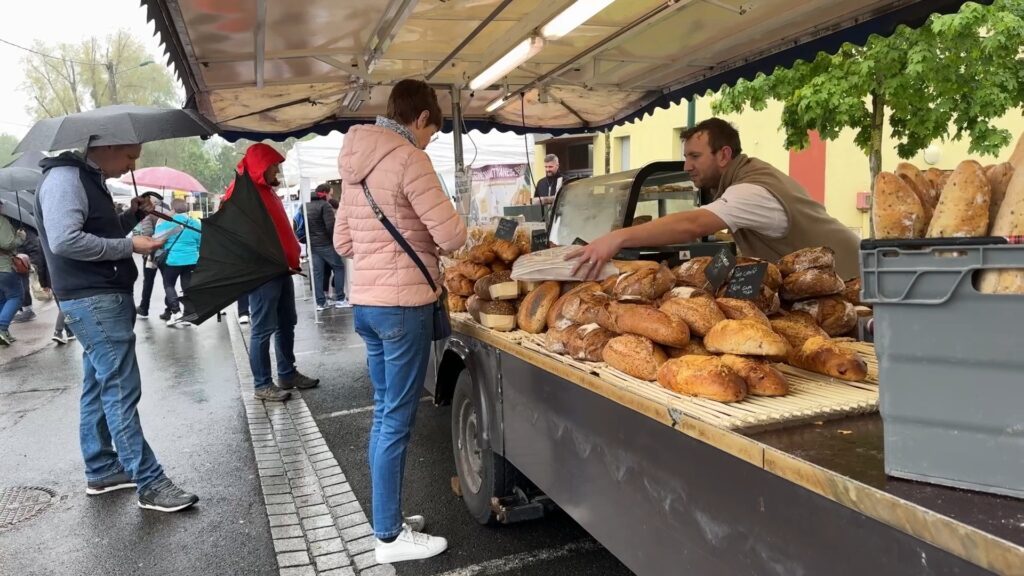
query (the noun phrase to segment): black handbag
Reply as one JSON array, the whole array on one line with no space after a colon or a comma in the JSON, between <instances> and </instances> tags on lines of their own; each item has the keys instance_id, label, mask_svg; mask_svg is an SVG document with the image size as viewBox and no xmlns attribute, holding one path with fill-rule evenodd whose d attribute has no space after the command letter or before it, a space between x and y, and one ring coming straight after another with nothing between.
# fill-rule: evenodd
<instances>
[{"instance_id":1,"label":"black handbag","mask_svg":"<svg viewBox=\"0 0 1024 576\"><path fill-rule=\"evenodd\" d=\"M421 271L434 293L437 293L437 286L422 260L401 234L383 213L374 200L365 181L361 183L366 198L376 217ZM439 341L448 337L452 334L449 312L447 308L447 291L443 286L440 296L434 304L433 315L433 341Z\"/></svg>"}]
</instances>

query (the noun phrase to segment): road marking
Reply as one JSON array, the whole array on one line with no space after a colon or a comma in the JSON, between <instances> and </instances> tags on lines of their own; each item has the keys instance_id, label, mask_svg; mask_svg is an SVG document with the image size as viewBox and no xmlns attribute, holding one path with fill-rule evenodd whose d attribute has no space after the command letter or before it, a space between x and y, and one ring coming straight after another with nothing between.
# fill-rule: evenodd
<instances>
[{"instance_id":1,"label":"road marking","mask_svg":"<svg viewBox=\"0 0 1024 576\"><path fill-rule=\"evenodd\" d=\"M325 414L324 415L314 416L314 419L320 420L344 416L361 413L370 412L374 409L373 405L351 409L338 411ZM420 398L420 402L432 401L432 397L427 396Z\"/></svg>"},{"instance_id":2,"label":"road marking","mask_svg":"<svg viewBox=\"0 0 1024 576\"><path fill-rule=\"evenodd\" d=\"M569 543L559 547L525 552L491 560L446 572L437 576L475 576L481 574L497 574L518 571L526 567L578 554L600 550L603 548L594 540L588 539Z\"/></svg>"}]
</instances>

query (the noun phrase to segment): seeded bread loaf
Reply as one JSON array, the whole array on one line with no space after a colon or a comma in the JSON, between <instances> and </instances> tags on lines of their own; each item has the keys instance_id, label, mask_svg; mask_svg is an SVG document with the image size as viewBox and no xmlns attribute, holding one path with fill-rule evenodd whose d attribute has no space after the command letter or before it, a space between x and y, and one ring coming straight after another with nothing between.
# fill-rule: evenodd
<instances>
[{"instance_id":1,"label":"seeded bread loaf","mask_svg":"<svg viewBox=\"0 0 1024 576\"><path fill-rule=\"evenodd\" d=\"M668 359L664 350L649 339L641 336L631 334L616 337L609 341L601 354L606 364L640 380L653 381L657 379L658 370Z\"/></svg>"},{"instance_id":2,"label":"seeded bread loaf","mask_svg":"<svg viewBox=\"0 0 1024 576\"><path fill-rule=\"evenodd\" d=\"M873 198L872 214L875 239L902 239L923 237L927 227L925 210L919 198L904 180L892 173L882 172L876 178Z\"/></svg>"},{"instance_id":3,"label":"seeded bread loaf","mask_svg":"<svg viewBox=\"0 0 1024 576\"><path fill-rule=\"evenodd\" d=\"M931 238L954 238L987 236L989 229L989 209L991 201L991 187L981 165L975 161L964 161L955 170L944 188L927 234Z\"/></svg>"}]
</instances>

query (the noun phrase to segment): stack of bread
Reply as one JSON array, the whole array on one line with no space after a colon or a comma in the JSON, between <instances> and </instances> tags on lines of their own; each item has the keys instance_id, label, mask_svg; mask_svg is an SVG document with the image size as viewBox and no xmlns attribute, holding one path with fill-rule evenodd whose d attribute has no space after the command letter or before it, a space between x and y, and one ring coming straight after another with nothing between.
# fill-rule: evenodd
<instances>
[{"instance_id":1,"label":"stack of bread","mask_svg":"<svg viewBox=\"0 0 1024 576\"><path fill-rule=\"evenodd\" d=\"M512 265L521 255L530 252L529 231L522 229L518 230L513 242L496 238L494 231L478 227L470 229L467 247L455 255L453 260L446 262L443 283L448 292L447 302L450 313L470 312L477 321L489 328L501 331L516 330L516 302L525 291L521 285L510 278Z\"/></svg>"},{"instance_id":2,"label":"stack of bread","mask_svg":"<svg viewBox=\"0 0 1024 576\"><path fill-rule=\"evenodd\" d=\"M986 166L972 160L963 161L950 173L933 168L924 173L911 164L901 163L894 173L882 172L876 177L872 214L875 239L954 238L993 236L1018 236L1024 233L1024 136L1010 162ZM1005 293L1024 294L1024 270L990 270L983 275L980 290L986 293Z\"/></svg>"}]
</instances>

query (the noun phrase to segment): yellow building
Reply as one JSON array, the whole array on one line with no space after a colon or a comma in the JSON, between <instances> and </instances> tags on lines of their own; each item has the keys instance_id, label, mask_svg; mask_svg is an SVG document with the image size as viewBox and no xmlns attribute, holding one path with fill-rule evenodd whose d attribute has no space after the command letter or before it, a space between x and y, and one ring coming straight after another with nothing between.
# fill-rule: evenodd
<instances>
[{"instance_id":1,"label":"yellow building","mask_svg":"<svg viewBox=\"0 0 1024 576\"><path fill-rule=\"evenodd\" d=\"M797 160L798 154L792 154L784 145L785 138L781 128L782 103L773 102L764 110L723 116L740 130L744 152L768 162L803 182L813 196L823 199L829 213L855 231L866 236L868 228L868 213L857 208L857 194L870 190L870 174L867 156L854 144L854 130L845 130L837 140L812 145L814 158ZM656 160L682 159L680 134L687 124L687 104L683 103L667 109L660 109L638 121L611 130L610 165L613 172L638 168ZM997 158L968 154L969 143L966 139L958 142L936 142L927 150L928 162L923 151L908 161L924 169L934 166L943 169L953 169L962 160L973 158L985 164L1007 161L1012 152L1014 143L1003 149ZM547 150L554 151L566 164L565 151L585 144L590 146L593 175L605 173L605 135L598 134L584 138L556 139L540 142L535 148L535 174L543 177L543 158ZM1021 110L1013 110L995 123L1015 135L1024 134L1024 117ZM883 151L883 170L892 170L900 162L892 138L887 137ZM807 181L798 164L823 163L823 168L817 176L818 186ZM697 99L696 114L697 121L711 117L711 96ZM569 142L568 148L560 143Z\"/></svg>"}]
</instances>

